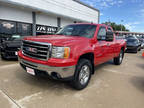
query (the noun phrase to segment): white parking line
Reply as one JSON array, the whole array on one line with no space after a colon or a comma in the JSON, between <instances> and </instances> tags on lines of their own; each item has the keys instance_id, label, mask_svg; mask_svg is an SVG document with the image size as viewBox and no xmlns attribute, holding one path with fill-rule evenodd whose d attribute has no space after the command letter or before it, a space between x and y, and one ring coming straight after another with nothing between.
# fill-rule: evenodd
<instances>
[{"instance_id":1,"label":"white parking line","mask_svg":"<svg viewBox=\"0 0 144 108\"><path fill-rule=\"evenodd\" d=\"M2 97L6 99L9 103L11 106L11 108L25 108L24 105L25 103L30 101L32 99L36 97L41 94L41 92L35 93L31 95L23 97L23 98L18 100L14 100L7 95L6 93L1 90L0 91L0 95L2 95Z\"/></svg>"},{"instance_id":2,"label":"white parking line","mask_svg":"<svg viewBox=\"0 0 144 108\"><path fill-rule=\"evenodd\" d=\"M19 108L21 107L17 105L13 99L12 99L6 94L1 90L0 91L0 95L2 95L1 99L3 97L4 98L8 101L11 106L11 108Z\"/></svg>"},{"instance_id":3,"label":"white parking line","mask_svg":"<svg viewBox=\"0 0 144 108\"><path fill-rule=\"evenodd\" d=\"M31 100L36 97L39 97L37 96L43 93L41 92L37 92L39 93L35 93L28 96L23 97L23 98L16 101L18 104L18 106L19 104L21 108L25 108L24 105L25 103L30 101Z\"/></svg>"}]
</instances>

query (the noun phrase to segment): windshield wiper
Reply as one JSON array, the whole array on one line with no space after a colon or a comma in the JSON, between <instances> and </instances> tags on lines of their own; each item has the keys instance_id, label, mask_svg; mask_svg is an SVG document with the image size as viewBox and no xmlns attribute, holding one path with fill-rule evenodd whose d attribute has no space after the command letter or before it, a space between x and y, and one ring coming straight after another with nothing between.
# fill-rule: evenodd
<instances>
[{"instance_id":1,"label":"windshield wiper","mask_svg":"<svg viewBox=\"0 0 144 108\"><path fill-rule=\"evenodd\" d=\"M79 35L75 35L77 34L73 35L70 36L81 36Z\"/></svg>"}]
</instances>

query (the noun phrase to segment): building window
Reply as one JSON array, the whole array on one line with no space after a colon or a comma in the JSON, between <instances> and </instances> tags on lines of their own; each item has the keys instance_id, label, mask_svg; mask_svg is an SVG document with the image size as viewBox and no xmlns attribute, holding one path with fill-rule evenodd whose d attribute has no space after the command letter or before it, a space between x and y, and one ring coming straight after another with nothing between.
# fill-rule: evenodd
<instances>
[{"instance_id":1,"label":"building window","mask_svg":"<svg viewBox=\"0 0 144 108\"><path fill-rule=\"evenodd\" d=\"M15 34L16 34L16 22L8 21L4 21L0 20L0 34L8 34L6 35L10 34L8 35Z\"/></svg>"},{"instance_id":2,"label":"building window","mask_svg":"<svg viewBox=\"0 0 144 108\"><path fill-rule=\"evenodd\" d=\"M32 35L32 25L30 24L21 23L17 23L17 34L18 34L22 36Z\"/></svg>"},{"instance_id":3,"label":"building window","mask_svg":"<svg viewBox=\"0 0 144 108\"><path fill-rule=\"evenodd\" d=\"M21 22L10 21L0 20L0 34L3 35L12 35L17 34L23 36L32 35L32 24L25 23Z\"/></svg>"},{"instance_id":4,"label":"building window","mask_svg":"<svg viewBox=\"0 0 144 108\"><path fill-rule=\"evenodd\" d=\"M24 36L28 36L32 35L32 24L28 23L20 22L12 21L4 20L0 20L0 38L4 36L5 37L7 38L11 36L16 34L17 35ZM55 34L57 32L58 28L58 27L51 26L41 25L36 25L36 34L39 35ZM61 20L59 19L58 18L59 26L61 25Z\"/></svg>"}]
</instances>

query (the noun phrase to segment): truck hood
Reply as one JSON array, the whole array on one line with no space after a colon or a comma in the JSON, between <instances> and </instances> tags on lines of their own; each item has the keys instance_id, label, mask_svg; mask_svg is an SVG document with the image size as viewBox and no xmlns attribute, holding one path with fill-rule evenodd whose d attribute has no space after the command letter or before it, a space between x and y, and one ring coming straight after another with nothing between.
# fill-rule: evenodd
<instances>
[{"instance_id":1,"label":"truck hood","mask_svg":"<svg viewBox=\"0 0 144 108\"><path fill-rule=\"evenodd\" d=\"M28 37L24 38L24 40L28 40L33 41L42 42L51 43L52 45L59 46L68 46L78 43L90 40L91 39L83 37L77 36L71 36L57 35L44 35L42 36L36 36Z\"/></svg>"},{"instance_id":2,"label":"truck hood","mask_svg":"<svg viewBox=\"0 0 144 108\"><path fill-rule=\"evenodd\" d=\"M20 47L21 45L21 40L15 40L11 41L4 41L2 44L2 46L13 47Z\"/></svg>"}]
</instances>

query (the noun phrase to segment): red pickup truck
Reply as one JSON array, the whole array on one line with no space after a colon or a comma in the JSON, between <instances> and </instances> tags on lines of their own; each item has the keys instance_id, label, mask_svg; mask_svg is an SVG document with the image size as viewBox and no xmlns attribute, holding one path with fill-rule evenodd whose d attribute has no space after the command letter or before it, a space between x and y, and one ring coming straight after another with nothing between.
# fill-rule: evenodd
<instances>
[{"instance_id":1,"label":"red pickup truck","mask_svg":"<svg viewBox=\"0 0 144 108\"><path fill-rule=\"evenodd\" d=\"M61 80L70 80L70 81L74 88L79 90L85 88L88 84L92 74L94 74L94 66L101 64L112 59L113 59L114 63L114 64L119 65L121 64L123 59L126 46L126 44L124 40L117 40L113 31L111 27L103 24L98 24L84 23L82 24L74 24L68 25L63 28L60 30L54 35L37 36L27 37L23 39L22 43L22 47L18 54L20 64L29 74L36 75L47 75L54 79Z\"/></svg>"}]
</instances>

